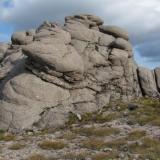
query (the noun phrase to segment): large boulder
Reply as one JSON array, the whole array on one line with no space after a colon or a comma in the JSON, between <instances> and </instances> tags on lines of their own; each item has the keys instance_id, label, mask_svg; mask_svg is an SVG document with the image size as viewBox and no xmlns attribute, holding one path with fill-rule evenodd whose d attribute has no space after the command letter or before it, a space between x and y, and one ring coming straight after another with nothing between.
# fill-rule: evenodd
<instances>
[{"instance_id":1,"label":"large boulder","mask_svg":"<svg viewBox=\"0 0 160 160\"><path fill-rule=\"evenodd\" d=\"M28 31L24 32L26 31L24 31L19 32L13 33L12 37L11 38L12 43L18 45L23 45L31 43L33 40L33 34L35 34L31 31L26 32Z\"/></svg>"},{"instance_id":2,"label":"large boulder","mask_svg":"<svg viewBox=\"0 0 160 160\"><path fill-rule=\"evenodd\" d=\"M92 30L88 28L83 24L79 22L72 20L68 21L67 21L65 25L65 30L68 31L71 35L72 39L75 39L84 41L89 42L94 42L92 43L98 42L99 32L94 30Z\"/></svg>"},{"instance_id":3,"label":"large boulder","mask_svg":"<svg viewBox=\"0 0 160 160\"><path fill-rule=\"evenodd\" d=\"M39 41L45 43L51 43L49 44L57 42L58 43L62 43L69 44L71 41L71 37L70 33L69 33L62 29L62 27L57 24L53 23L45 22L36 30L36 33L33 38L34 38L34 41Z\"/></svg>"},{"instance_id":4,"label":"large boulder","mask_svg":"<svg viewBox=\"0 0 160 160\"><path fill-rule=\"evenodd\" d=\"M7 130L13 132L20 132L26 130L43 129L50 128L63 127L68 120L70 113L80 116L81 115L90 112L94 112L101 109L109 103L117 100L124 101L130 101L136 98L142 97L142 95L154 97L159 95L158 91L160 84L159 79L159 70L158 68L153 72L147 69L139 68L135 62L128 34L125 30L114 26L103 26L103 21L98 16L83 14L65 17L65 24L62 26L54 22L45 22L36 29L12 34L12 42L8 45L0 45L0 129Z\"/></svg>"},{"instance_id":5,"label":"large boulder","mask_svg":"<svg viewBox=\"0 0 160 160\"><path fill-rule=\"evenodd\" d=\"M114 44L113 44L115 48L117 48L128 51L132 52L132 47L131 43L126 40L122 38L117 38Z\"/></svg>"},{"instance_id":6,"label":"large boulder","mask_svg":"<svg viewBox=\"0 0 160 160\"><path fill-rule=\"evenodd\" d=\"M63 89L57 86L43 81L39 78L38 79L35 75L28 73L24 73L17 76L7 82L3 90L3 97L6 99L0 103L0 127L4 129L11 129L15 131L22 130L25 128L32 128L32 125L40 119L41 117L40 115L46 110L62 104L64 100L67 100L70 96L70 95L69 91Z\"/></svg>"},{"instance_id":7,"label":"large boulder","mask_svg":"<svg viewBox=\"0 0 160 160\"><path fill-rule=\"evenodd\" d=\"M158 90L160 93L160 67L158 67L154 70L155 72L155 76Z\"/></svg>"},{"instance_id":8,"label":"large boulder","mask_svg":"<svg viewBox=\"0 0 160 160\"><path fill-rule=\"evenodd\" d=\"M103 26L99 26L100 31L104 33L112 35L116 37L122 38L126 40L129 40L129 36L128 32L127 32L123 29L119 27L115 26L101 25Z\"/></svg>"},{"instance_id":9,"label":"large boulder","mask_svg":"<svg viewBox=\"0 0 160 160\"><path fill-rule=\"evenodd\" d=\"M23 52L28 56L35 62L39 64L43 67L44 65L50 69L62 73L67 76L68 76L73 80L81 80L83 77L84 68L82 59L76 51L72 46L66 46L65 44L61 43L49 44L45 44L37 42L35 42L31 44L24 47L23 48Z\"/></svg>"},{"instance_id":10,"label":"large boulder","mask_svg":"<svg viewBox=\"0 0 160 160\"><path fill-rule=\"evenodd\" d=\"M154 73L153 71L143 67L139 67L138 70L138 74L140 82L140 83L142 90L143 94L147 96L156 97L160 94L158 92L157 90L155 78Z\"/></svg>"},{"instance_id":11,"label":"large boulder","mask_svg":"<svg viewBox=\"0 0 160 160\"><path fill-rule=\"evenodd\" d=\"M7 50L9 46L8 44L0 43L0 63L2 61Z\"/></svg>"},{"instance_id":12,"label":"large boulder","mask_svg":"<svg viewBox=\"0 0 160 160\"><path fill-rule=\"evenodd\" d=\"M101 25L104 23L102 19L97 16L93 15L86 14L83 14L79 15L69 16L65 17L65 22L67 22L71 20L73 20L79 22L83 24L87 27L90 28Z\"/></svg>"}]
</instances>

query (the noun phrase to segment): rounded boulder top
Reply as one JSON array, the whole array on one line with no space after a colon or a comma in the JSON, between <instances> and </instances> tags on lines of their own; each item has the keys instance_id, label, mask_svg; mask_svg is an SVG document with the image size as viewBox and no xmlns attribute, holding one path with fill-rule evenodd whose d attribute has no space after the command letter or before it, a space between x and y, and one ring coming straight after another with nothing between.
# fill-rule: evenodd
<instances>
[{"instance_id":1,"label":"rounded boulder top","mask_svg":"<svg viewBox=\"0 0 160 160\"><path fill-rule=\"evenodd\" d=\"M89 27L98 26L103 24L105 22L99 17L94 15L88 14L79 14L81 15L77 15L69 16L65 17L65 22L67 22L71 20L77 21L82 23Z\"/></svg>"},{"instance_id":2,"label":"rounded boulder top","mask_svg":"<svg viewBox=\"0 0 160 160\"><path fill-rule=\"evenodd\" d=\"M107 34L110 34L116 37L117 38L118 37L122 38L126 40L129 40L129 33L122 28L121 27L106 25L102 25L100 26L99 27L100 31Z\"/></svg>"}]
</instances>

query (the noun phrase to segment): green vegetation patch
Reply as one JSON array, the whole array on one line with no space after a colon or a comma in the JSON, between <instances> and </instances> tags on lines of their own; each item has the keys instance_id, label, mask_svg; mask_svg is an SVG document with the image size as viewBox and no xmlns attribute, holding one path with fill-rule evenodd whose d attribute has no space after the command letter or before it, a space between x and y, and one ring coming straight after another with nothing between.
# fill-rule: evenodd
<instances>
[{"instance_id":1,"label":"green vegetation patch","mask_svg":"<svg viewBox=\"0 0 160 160\"><path fill-rule=\"evenodd\" d=\"M97 123L102 123L109 122L118 118L119 114L120 113L112 113L107 115L103 115L103 113L95 112L93 113L86 113L80 116L83 118L80 120L78 119L76 115L72 113L69 116L67 124L66 122L66 127L70 127L73 124L85 124L94 123L92 122Z\"/></svg>"},{"instance_id":2,"label":"green vegetation patch","mask_svg":"<svg viewBox=\"0 0 160 160\"><path fill-rule=\"evenodd\" d=\"M144 98L139 100L135 103L138 103L140 106L135 110L130 112L129 117L129 121L132 121L133 125L135 123L137 123L143 126L144 125L148 124L158 126L160 126L160 101L155 99L148 98Z\"/></svg>"}]
</instances>

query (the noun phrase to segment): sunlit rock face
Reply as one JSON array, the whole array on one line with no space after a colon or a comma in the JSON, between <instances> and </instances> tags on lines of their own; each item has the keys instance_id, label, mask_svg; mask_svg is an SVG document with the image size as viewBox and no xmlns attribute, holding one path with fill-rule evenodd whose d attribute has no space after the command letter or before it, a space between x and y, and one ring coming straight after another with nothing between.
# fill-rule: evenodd
<instances>
[{"instance_id":1,"label":"sunlit rock face","mask_svg":"<svg viewBox=\"0 0 160 160\"><path fill-rule=\"evenodd\" d=\"M109 26L103 25L103 21L95 15L81 15L69 16L65 18L65 24L62 26L56 23L49 22L45 22L36 29L27 31L14 33L11 38L12 44L0 44L0 99L0 128L15 132L19 132L30 129L42 129L50 127L55 127L64 126L70 113L80 114L97 111L110 102L117 100L127 101L144 96L149 96L158 98L160 93L160 68L157 68L153 71L143 68L138 67L135 62L133 57L132 46L129 41L129 34L123 29L116 26Z\"/></svg>"}]
</instances>

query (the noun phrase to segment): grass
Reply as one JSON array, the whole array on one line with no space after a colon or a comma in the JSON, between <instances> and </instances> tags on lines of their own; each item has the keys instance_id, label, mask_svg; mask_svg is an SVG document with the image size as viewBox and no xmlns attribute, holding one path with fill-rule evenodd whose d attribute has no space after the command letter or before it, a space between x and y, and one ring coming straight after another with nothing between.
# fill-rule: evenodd
<instances>
[{"instance_id":1,"label":"grass","mask_svg":"<svg viewBox=\"0 0 160 160\"><path fill-rule=\"evenodd\" d=\"M73 160L83 160L88 156L88 152L79 152L81 153L69 152L71 153L67 153L64 155L64 159Z\"/></svg>"},{"instance_id":2,"label":"grass","mask_svg":"<svg viewBox=\"0 0 160 160\"><path fill-rule=\"evenodd\" d=\"M40 154L34 154L30 156L25 160L48 160L46 157Z\"/></svg>"},{"instance_id":3,"label":"grass","mask_svg":"<svg viewBox=\"0 0 160 160\"><path fill-rule=\"evenodd\" d=\"M94 150L98 150L103 149L106 145L106 144L103 139L91 138L89 138L89 139L82 142L82 146L86 148Z\"/></svg>"},{"instance_id":4,"label":"grass","mask_svg":"<svg viewBox=\"0 0 160 160\"><path fill-rule=\"evenodd\" d=\"M109 122L121 117L121 112L127 109L127 103L125 103L121 101L118 101L111 103L103 107L102 112L96 111L97 112L90 113L86 113L80 116L83 118L80 120L78 119L76 115L72 113L69 115L68 122L66 124L67 127L69 127L73 124L85 124L93 122L96 123L102 123ZM110 109L111 113L106 115L104 114L103 113L103 112L108 111L109 111Z\"/></svg>"},{"instance_id":5,"label":"grass","mask_svg":"<svg viewBox=\"0 0 160 160\"><path fill-rule=\"evenodd\" d=\"M112 121L118 118L119 117L119 113L113 113L106 115L100 114L95 117L94 121L98 123L103 123Z\"/></svg>"},{"instance_id":6,"label":"grass","mask_svg":"<svg viewBox=\"0 0 160 160\"><path fill-rule=\"evenodd\" d=\"M142 130L135 130L131 132L130 132L126 138L128 141L134 141L138 140L143 137L146 136L146 132Z\"/></svg>"},{"instance_id":7,"label":"grass","mask_svg":"<svg viewBox=\"0 0 160 160\"><path fill-rule=\"evenodd\" d=\"M135 110L130 112L129 117L128 116L129 120L130 121L134 124L137 123L141 125L142 126L147 124L156 126L160 126L160 101L155 99L149 98L141 98L143 99L139 99L136 103L137 103L141 106L139 107Z\"/></svg>"},{"instance_id":8,"label":"grass","mask_svg":"<svg viewBox=\"0 0 160 160\"><path fill-rule=\"evenodd\" d=\"M106 142L106 147L109 148L116 150L121 150L127 143L128 142L124 139L114 139L116 140L111 140L113 141Z\"/></svg>"},{"instance_id":9,"label":"grass","mask_svg":"<svg viewBox=\"0 0 160 160\"><path fill-rule=\"evenodd\" d=\"M4 134L6 132L4 130L0 129L0 134Z\"/></svg>"},{"instance_id":10,"label":"grass","mask_svg":"<svg viewBox=\"0 0 160 160\"><path fill-rule=\"evenodd\" d=\"M8 148L11 150L19 150L24 148L26 146L24 144L16 143L14 144L13 144Z\"/></svg>"},{"instance_id":11,"label":"grass","mask_svg":"<svg viewBox=\"0 0 160 160\"><path fill-rule=\"evenodd\" d=\"M120 100L118 100L114 102L111 102L103 108L106 110L111 109L112 110L120 112L126 110L127 108L127 103L124 102Z\"/></svg>"},{"instance_id":12,"label":"grass","mask_svg":"<svg viewBox=\"0 0 160 160\"><path fill-rule=\"evenodd\" d=\"M110 127L105 128L99 127L101 128L90 127L88 128L82 128L76 129L73 131L77 134L79 134L83 136L93 136L100 137L112 135L114 134L114 135L119 133L120 132L119 129L115 128L108 128Z\"/></svg>"},{"instance_id":13,"label":"grass","mask_svg":"<svg viewBox=\"0 0 160 160\"><path fill-rule=\"evenodd\" d=\"M129 150L130 152L136 154L134 153L138 154L151 155L151 154L157 156L159 156L160 158L160 142L159 140L147 137L143 139L142 139L141 143L134 143L129 145Z\"/></svg>"},{"instance_id":14,"label":"grass","mask_svg":"<svg viewBox=\"0 0 160 160\"><path fill-rule=\"evenodd\" d=\"M141 99L137 100L138 103L144 106L149 106L155 108L160 107L160 101L158 99L150 98L139 98Z\"/></svg>"},{"instance_id":15,"label":"grass","mask_svg":"<svg viewBox=\"0 0 160 160\"><path fill-rule=\"evenodd\" d=\"M117 113L113 113L106 115L102 115L104 114L100 113L97 111L98 112L90 113L86 113L80 116L83 118L80 121L72 112L69 116L68 121L66 124L67 127L69 127L73 124L86 124L94 122L95 123L102 123L109 122L116 119L117 117L118 119L119 114Z\"/></svg>"},{"instance_id":16,"label":"grass","mask_svg":"<svg viewBox=\"0 0 160 160\"><path fill-rule=\"evenodd\" d=\"M0 133L0 141L11 141L15 140L16 136L12 134Z\"/></svg>"},{"instance_id":17,"label":"grass","mask_svg":"<svg viewBox=\"0 0 160 160\"><path fill-rule=\"evenodd\" d=\"M61 138L68 140L72 140L76 138L77 136L75 133L68 131L64 133L65 134L60 137Z\"/></svg>"},{"instance_id":18,"label":"grass","mask_svg":"<svg viewBox=\"0 0 160 160\"><path fill-rule=\"evenodd\" d=\"M64 142L59 140L53 141L46 140L42 142L37 145L42 149L47 150L57 150L62 149L67 146Z\"/></svg>"},{"instance_id":19,"label":"grass","mask_svg":"<svg viewBox=\"0 0 160 160\"><path fill-rule=\"evenodd\" d=\"M112 160L113 158L117 158L118 156L118 154L113 152L109 153L97 153L91 156L91 159L94 160Z\"/></svg>"}]
</instances>

